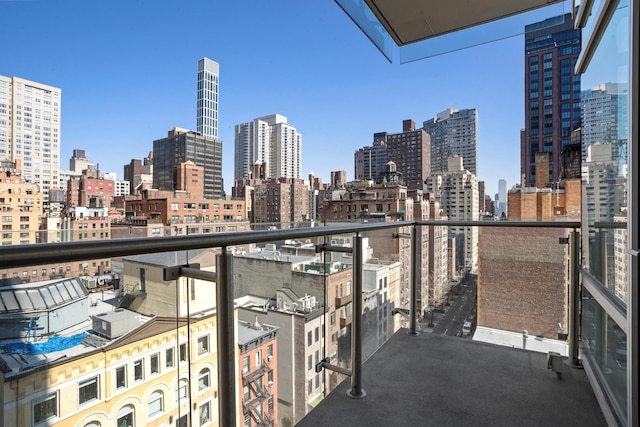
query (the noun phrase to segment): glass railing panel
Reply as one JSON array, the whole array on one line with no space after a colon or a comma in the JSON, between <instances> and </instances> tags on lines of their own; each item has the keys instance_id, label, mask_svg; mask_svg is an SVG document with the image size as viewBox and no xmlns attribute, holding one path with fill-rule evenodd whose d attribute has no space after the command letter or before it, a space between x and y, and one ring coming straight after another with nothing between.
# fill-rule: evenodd
<instances>
[{"instance_id":1,"label":"glass railing panel","mask_svg":"<svg viewBox=\"0 0 640 427\"><path fill-rule=\"evenodd\" d=\"M627 403L627 335L595 300L587 290L583 288L582 301L582 351L583 357L588 358L595 370L601 386L606 392L612 402L612 407L619 419L626 419Z\"/></svg>"},{"instance_id":2,"label":"glass railing panel","mask_svg":"<svg viewBox=\"0 0 640 427\"><path fill-rule=\"evenodd\" d=\"M399 328L409 328L412 253L412 226L407 226L368 231L362 234L363 245L362 264L363 291L362 296L362 361L368 360Z\"/></svg>"},{"instance_id":3,"label":"glass railing panel","mask_svg":"<svg viewBox=\"0 0 640 427\"><path fill-rule=\"evenodd\" d=\"M610 22L604 31L586 72L581 75L581 93L582 125L581 129L582 151L582 186L583 190L582 205L582 266L602 282L603 288L609 291L626 304L627 262L626 250L627 242L627 226L628 166L627 147L629 135L628 111L629 83L628 79L629 53L629 9L627 1L621 1L616 7ZM596 21L601 8L594 8L590 21Z\"/></svg>"},{"instance_id":4,"label":"glass railing panel","mask_svg":"<svg viewBox=\"0 0 640 427\"><path fill-rule=\"evenodd\" d=\"M627 228L626 217L620 215L616 221L598 222L594 223L594 230L588 244L589 271L599 280L603 287L603 291L608 292L622 302L626 306L628 298L627 246Z\"/></svg>"},{"instance_id":5,"label":"glass railing panel","mask_svg":"<svg viewBox=\"0 0 640 427\"><path fill-rule=\"evenodd\" d=\"M242 415L254 425L267 422L276 425L293 425L323 399L328 378L328 371L316 370L316 366L328 355L336 351L327 344L328 279L332 271L323 261L322 253L316 253L317 237L296 239L286 239L261 242L233 252L233 280L239 321L244 323L243 329L238 330L241 367L244 373L240 386L242 397ZM253 379L257 355L244 354L243 345L242 338L248 333L267 328L276 328L277 341L271 355L263 354L262 369L270 370L257 380Z\"/></svg>"}]
</instances>

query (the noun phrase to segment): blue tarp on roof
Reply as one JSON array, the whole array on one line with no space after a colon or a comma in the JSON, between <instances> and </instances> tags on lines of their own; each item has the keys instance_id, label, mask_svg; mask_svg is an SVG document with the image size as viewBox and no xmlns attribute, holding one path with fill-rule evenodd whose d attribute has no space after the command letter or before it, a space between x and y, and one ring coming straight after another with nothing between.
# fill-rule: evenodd
<instances>
[{"instance_id":1,"label":"blue tarp on roof","mask_svg":"<svg viewBox=\"0 0 640 427\"><path fill-rule=\"evenodd\" d=\"M58 336L53 336L46 342L39 342L35 343L23 342L0 345L0 352L16 353L26 355L35 355L48 353L57 351L61 351L75 346L81 343L87 334L84 332L68 337Z\"/></svg>"}]
</instances>

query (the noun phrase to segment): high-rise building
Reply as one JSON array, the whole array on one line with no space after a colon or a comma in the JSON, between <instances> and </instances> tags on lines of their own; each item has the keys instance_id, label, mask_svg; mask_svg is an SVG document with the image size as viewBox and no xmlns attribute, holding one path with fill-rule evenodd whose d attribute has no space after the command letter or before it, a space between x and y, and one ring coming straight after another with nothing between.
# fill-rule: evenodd
<instances>
[{"instance_id":1,"label":"high-rise building","mask_svg":"<svg viewBox=\"0 0 640 427\"><path fill-rule=\"evenodd\" d=\"M476 176L463 168L463 160L458 155L450 158L447 167L448 171L440 174L432 174L427 180L426 190L430 193L435 200L439 201L444 212L450 220L461 221L479 221L478 182ZM453 234L459 234L464 236L464 269L468 272L477 272L478 249L478 227L452 226L449 231Z\"/></svg>"},{"instance_id":2,"label":"high-rise building","mask_svg":"<svg viewBox=\"0 0 640 427\"><path fill-rule=\"evenodd\" d=\"M588 146L586 159L582 163L582 214L583 228L582 237L583 247L589 250L583 250L584 264L589 265L592 259L597 258L597 248L606 243L608 254L614 254L614 233L607 231L597 224L611 222L625 210L627 202L627 177L625 172L620 170L619 162L613 159L611 143L601 144L596 143ZM609 268L606 273L610 275L608 283L614 283L614 268ZM606 201L606 204L596 204L601 201Z\"/></svg>"},{"instance_id":3,"label":"high-rise building","mask_svg":"<svg viewBox=\"0 0 640 427\"><path fill-rule=\"evenodd\" d=\"M581 49L581 41L580 30L576 30L570 13L525 26L525 130L521 136L521 173L525 178L524 187L547 187L559 181L562 171L562 148L571 144L571 133L580 126L581 117L580 102L580 75L574 75L575 64ZM545 162L536 159L537 152L549 160Z\"/></svg>"},{"instance_id":4,"label":"high-rise building","mask_svg":"<svg viewBox=\"0 0 640 427\"><path fill-rule=\"evenodd\" d=\"M248 178L253 164L265 164L265 178L301 178L302 135L293 126L287 123L287 117L277 114L257 118L250 122L235 125L235 149L234 180Z\"/></svg>"},{"instance_id":5,"label":"high-rise building","mask_svg":"<svg viewBox=\"0 0 640 427\"><path fill-rule=\"evenodd\" d=\"M354 158L355 172L356 179L369 179L378 182L383 179L389 160L395 164L400 182L404 183L409 189L422 189L424 182L431 173L431 148L429 135L422 129L416 129L414 120L408 119L403 121L403 129L401 133L391 134L384 132L375 133L373 145L368 147L364 147L355 152Z\"/></svg>"},{"instance_id":6,"label":"high-rise building","mask_svg":"<svg viewBox=\"0 0 640 427\"><path fill-rule=\"evenodd\" d=\"M498 184L497 203L495 215L499 217L503 214L507 215L508 212L507 193L506 179L499 179Z\"/></svg>"},{"instance_id":7,"label":"high-rise building","mask_svg":"<svg viewBox=\"0 0 640 427\"><path fill-rule=\"evenodd\" d=\"M372 180L377 181L384 172L388 161L387 152L387 147L385 142L387 134L386 132L374 133L374 140L372 145L360 148L355 153L354 165L355 171L355 179L360 181L365 180Z\"/></svg>"},{"instance_id":8,"label":"high-rise building","mask_svg":"<svg viewBox=\"0 0 640 427\"><path fill-rule=\"evenodd\" d=\"M153 165L153 187L160 190L173 190L177 189L174 171L174 167L189 160L204 168L204 197L208 199L222 199L222 142L215 138L207 137L199 133L179 128L174 128L168 132L168 137L153 141L154 160Z\"/></svg>"},{"instance_id":9,"label":"high-rise building","mask_svg":"<svg viewBox=\"0 0 640 427\"><path fill-rule=\"evenodd\" d=\"M22 177L26 182L38 184L43 194L45 209L48 205L48 199L49 188L60 186L60 128L61 106L61 89L16 77L7 77L0 75L0 160L21 161Z\"/></svg>"},{"instance_id":10,"label":"high-rise building","mask_svg":"<svg viewBox=\"0 0 640 427\"><path fill-rule=\"evenodd\" d=\"M611 83L603 83L594 88L582 91L581 98L581 112L582 116L581 141L582 161L587 159L587 148L594 143L608 143L612 145L612 160L619 160L622 149L626 151L626 142L628 138L627 127L620 124L615 118L619 116L627 118L628 86Z\"/></svg>"},{"instance_id":11,"label":"high-rise building","mask_svg":"<svg viewBox=\"0 0 640 427\"><path fill-rule=\"evenodd\" d=\"M431 139L431 173L442 173L447 171L448 159L454 156L462 156L464 169L478 177L478 129L477 131L478 121L476 109L467 109L459 110L451 108L439 113L433 118L423 122L423 128L429 135Z\"/></svg>"},{"instance_id":12,"label":"high-rise building","mask_svg":"<svg viewBox=\"0 0 640 427\"><path fill-rule=\"evenodd\" d=\"M218 110L219 76L219 64L205 57L198 61L197 88L197 132L208 138L218 139Z\"/></svg>"}]
</instances>

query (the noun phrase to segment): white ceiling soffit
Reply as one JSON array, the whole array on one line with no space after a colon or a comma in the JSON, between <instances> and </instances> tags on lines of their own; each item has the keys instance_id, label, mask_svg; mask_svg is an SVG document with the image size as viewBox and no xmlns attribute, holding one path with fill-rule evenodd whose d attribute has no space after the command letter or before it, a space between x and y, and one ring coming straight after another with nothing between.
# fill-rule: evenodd
<instances>
[{"instance_id":1,"label":"white ceiling soffit","mask_svg":"<svg viewBox=\"0 0 640 427\"><path fill-rule=\"evenodd\" d=\"M422 40L489 22L545 6L555 3L560 3L564 0L406 0L363 0L399 47Z\"/></svg>"}]
</instances>

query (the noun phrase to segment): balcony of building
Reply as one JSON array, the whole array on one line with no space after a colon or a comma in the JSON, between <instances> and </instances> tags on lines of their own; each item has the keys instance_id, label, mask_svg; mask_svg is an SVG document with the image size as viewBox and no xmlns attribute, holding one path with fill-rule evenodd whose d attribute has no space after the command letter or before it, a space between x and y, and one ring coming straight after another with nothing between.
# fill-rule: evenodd
<instances>
[{"instance_id":1,"label":"balcony of building","mask_svg":"<svg viewBox=\"0 0 640 427\"><path fill-rule=\"evenodd\" d=\"M414 269L421 264L413 255L413 234L397 233L401 229L445 224L441 221L354 224L339 226L217 234L15 246L0 249L0 269L10 265L34 265L41 262L75 262L94 257L125 257L129 255L213 247L220 248L220 260L226 258L232 267L234 254L226 249L245 244L276 244L294 239L315 239L318 243L353 239L350 246L317 245L329 262L338 262L326 253L352 252L350 257L340 258L349 268L324 271L323 275L303 273L277 260L263 260L239 270L226 271L219 263L215 273L199 270L197 266L167 266L164 282L191 276L229 285L208 287L208 293L226 292L234 288L244 290L250 281L255 291L285 284L272 282L290 269L297 282L281 295L295 298L290 290L297 290L303 280L345 286L344 291L317 296L333 303L310 317L301 304L288 304L275 298L256 303L257 313L291 313L305 325L324 315L324 330L309 330L296 352L318 341L325 350L311 363L315 348L303 357L304 372L314 369L327 380L320 389L326 397L305 416L294 420L300 425L325 425L339 422L344 425L569 425L594 426L613 424L611 414L602 412L602 401L616 396L623 402L620 390L626 383L626 348L624 331L615 330L615 321L607 322L585 290L581 299L573 300L567 289L539 288L526 298L539 298L535 303L582 316L582 330L569 316L562 332L544 316L530 319L527 334L506 322L511 331L502 333L503 346L473 338L445 332L443 320L463 303L475 304L475 299L468 295L465 281L455 288L463 290L439 296L437 300L451 302L423 316L424 308L415 306ZM542 283L558 281L557 261L563 272L560 280L570 288L576 285L573 267L576 223L525 223L501 222L447 223L453 226L474 226L486 231L483 238L492 238L500 230L525 230L519 246L524 252L505 251L516 260L516 268L533 267L532 273ZM256 405L269 398L269 391L257 383L270 368L263 360L258 369L242 375L231 391L224 376L236 370L237 361L222 358L233 345L233 322L224 324L225 311L233 313L233 299L225 305L225 295L216 295L218 323L218 387L221 425L233 425L228 411L242 415L244 407L256 423L266 422L253 416ZM403 237L408 245L399 245L409 256L402 262L379 264L374 261L367 269L383 269L391 281L364 280L360 272L365 238L374 251ZM491 260L485 249L496 246L494 239L479 245L484 265L478 275L490 299L483 299L478 319L502 303L490 300L503 298L507 288L493 288L493 272L484 269ZM586 360L596 352L594 362L605 368L604 388L611 387L611 396L606 397ZM134 277L130 285L123 277L121 305L142 292ZM242 402L240 408L225 407L246 384L254 398ZM401 275L410 281L409 299L389 300L395 286L399 296ZM561 236L554 231L544 243L552 246L534 246L535 229L544 235L546 229L557 229ZM560 365L548 366L550 349L560 349ZM331 335L332 314L338 317L339 332L335 338ZM337 315L330 306L341 307L348 306L349 318ZM389 305L389 310L361 305L365 302ZM537 262L529 262L526 248L536 251ZM147 276L147 294L154 286L151 272ZM346 293L352 296L349 302L334 295ZM279 270L262 270L258 265L276 266ZM354 297L365 283L362 300ZM279 371L283 370L282 360L275 359ZM602 346L599 341L603 338L612 345ZM289 386L278 379L279 389ZM310 388L303 376L303 389ZM581 311L576 312L573 303L579 304ZM561 252L563 260L552 259ZM492 255L504 256L502 249ZM592 334L592 324L600 330ZM369 297L377 291L379 298ZM566 299L567 306L557 302Z\"/></svg>"}]
</instances>

